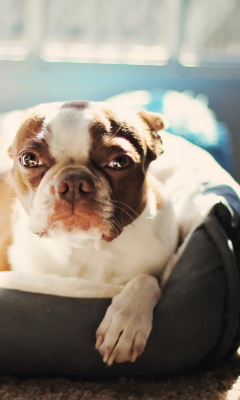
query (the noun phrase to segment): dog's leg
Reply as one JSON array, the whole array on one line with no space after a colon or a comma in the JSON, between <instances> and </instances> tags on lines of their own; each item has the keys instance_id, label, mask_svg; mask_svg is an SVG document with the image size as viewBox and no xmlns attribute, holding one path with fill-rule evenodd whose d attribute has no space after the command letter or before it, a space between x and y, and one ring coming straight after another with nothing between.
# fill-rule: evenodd
<instances>
[{"instance_id":1,"label":"dog's leg","mask_svg":"<svg viewBox=\"0 0 240 400\"><path fill-rule=\"evenodd\" d=\"M113 298L112 303L109 307L104 318L96 332L96 347L103 357L103 361L110 365L114 362L121 363L121 362L130 361L134 362L143 351L152 328L153 310L155 306L160 298L160 288L156 278L149 275L139 275L128 282L124 287L122 291Z\"/></svg>"}]
</instances>

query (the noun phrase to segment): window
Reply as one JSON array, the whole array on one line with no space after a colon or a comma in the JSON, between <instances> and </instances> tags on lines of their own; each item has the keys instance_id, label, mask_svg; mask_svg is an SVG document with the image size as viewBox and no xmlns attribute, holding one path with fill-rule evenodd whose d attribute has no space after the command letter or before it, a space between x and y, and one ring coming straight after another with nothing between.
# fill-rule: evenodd
<instances>
[{"instance_id":1,"label":"window","mask_svg":"<svg viewBox=\"0 0 240 400\"><path fill-rule=\"evenodd\" d=\"M25 0L0 0L0 59L24 59L27 55L26 44L24 34L24 10Z\"/></svg>"},{"instance_id":2,"label":"window","mask_svg":"<svg viewBox=\"0 0 240 400\"><path fill-rule=\"evenodd\" d=\"M131 64L147 64L162 65L174 60L186 66L195 66L205 62L217 62L240 63L240 0L63 0L0 0L0 59L22 60L33 56L46 61L97 62Z\"/></svg>"},{"instance_id":3,"label":"window","mask_svg":"<svg viewBox=\"0 0 240 400\"><path fill-rule=\"evenodd\" d=\"M183 40L180 51L180 61L185 65L196 65L201 61L232 61L240 62L240 0L190 0L185 3L184 18L184 31Z\"/></svg>"},{"instance_id":4,"label":"window","mask_svg":"<svg viewBox=\"0 0 240 400\"><path fill-rule=\"evenodd\" d=\"M123 0L119 1L115 0L71 0L49 0L46 5L45 14L46 28L42 55L45 60L96 61L123 63L136 63L140 62L153 63L160 63L165 61L168 57L167 53L164 14L164 0Z\"/></svg>"}]
</instances>

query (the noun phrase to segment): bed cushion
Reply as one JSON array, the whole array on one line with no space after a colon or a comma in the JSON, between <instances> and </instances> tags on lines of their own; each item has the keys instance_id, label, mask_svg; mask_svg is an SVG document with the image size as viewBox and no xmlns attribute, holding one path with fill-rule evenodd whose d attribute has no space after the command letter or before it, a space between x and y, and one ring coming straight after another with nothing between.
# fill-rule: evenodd
<instances>
[{"instance_id":1,"label":"bed cushion","mask_svg":"<svg viewBox=\"0 0 240 400\"><path fill-rule=\"evenodd\" d=\"M107 378L124 376L137 378L162 377L189 372L212 366L232 354L237 348L240 342L239 333L239 286L238 277L240 229L240 204L238 195L228 185L207 189L224 197L230 206L220 203L216 204L204 222L194 232L185 250L166 285L161 299L155 308L153 329L144 352L135 363L116 364L107 368L95 348L95 331L102 319L111 301L109 298L96 299L67 297L41 294L9 289L0 289L1 304L0 311L1 330L0 349L0 374L29 377L36 376L54 376L81 377L86 379Z\"/></svg>"}]
</instances>

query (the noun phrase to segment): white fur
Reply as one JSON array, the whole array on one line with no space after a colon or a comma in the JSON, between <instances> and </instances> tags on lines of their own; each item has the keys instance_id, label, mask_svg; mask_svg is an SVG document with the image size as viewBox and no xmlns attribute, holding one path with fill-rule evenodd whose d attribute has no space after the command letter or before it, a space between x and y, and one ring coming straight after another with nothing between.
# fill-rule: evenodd
<instances>
[{"instance_id":1,"label":"white fur","mask_svg":"<svg viewBox=\"0 0 240 400\"><path fill-rule=\"evenodd\" d=\"M61 108L56 111L49 114L45 120L45 124L50 127L50 134L47 135L50 152L56 160L59 160L71 157L75 160L82 163L86 162L88 159L90 143L89 130L88 130L90 121L92 120L92 116L88 108L80 109L72 107L70 108Z\"/></svg>"},{"instance_id":2,"label":"white fur","mask_svg":"<svg viewBox=\"0 0 240 400\"><path fill-rule=\"evenodd\" d=\"M64 277L66 278L51 274L42 274L37 276L31 273L26 273L10 271L1 272L0 277L0 285L2 288L19 290L24 291L69 297L83 297L87 298L96 297L96 298L103 297L112 297L121 291L123 287L119 285L91 283L87 280L74 277Z\"/></svg>"},{"instance_id":3,"label":"white fur","mask_svg":"<svg viewBox=\"0 0 240 400\"><path fill-rule=\"evenodd\" d=\"M102 283L123 284L138 274L143 273L158 275L176 248L178 236L178 230L171 202L165 199L162 210L157 210L155 195L149 188L147 205L144 211L132 224L127 226L118 238L109 243L93 238L83 239L81 235L73 237L73 243L69 242L68 235L58 238L39 238L28 230L29 218L22 208L14 223L13 242L9 249L9 258L13 271L28 273L47 273L59 275L65 277L72 276L84 278L94 282Z\"/></svg>"}]
</instances>

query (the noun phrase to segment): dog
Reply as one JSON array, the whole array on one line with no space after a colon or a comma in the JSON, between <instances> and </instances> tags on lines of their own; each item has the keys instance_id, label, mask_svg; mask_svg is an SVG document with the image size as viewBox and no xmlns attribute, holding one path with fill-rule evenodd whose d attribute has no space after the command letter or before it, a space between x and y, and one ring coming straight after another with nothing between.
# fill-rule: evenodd
<instances>
[{"instance_id":1,"label":"dog","mask_svg":"<svg viewBox=\"0 0 240 400\"><path fill-rule=\"evenodd\" d=\"M190 180L182 180L184 174L177 161L180 155L184 159L179 138L165 150L171 157L171 165L161 166L163 147L159 131L163 130L165 123L163 115L151 112L117 109L107 103L72 101L73 102L42 104L27 110L23 115L9 152L13 162L11 177L6 173L0 179L0 219L3 230L0 246L0 271L10 270L24 277L28 274L34 275L37 281L49 286L49 279L54 279L61 287L61 282L82 282L81 288L91 296L112 297L112 302L96 332L96 347L107 364L135 361L143 352L152 328L153 310L160 298L162 289L186 244L186 239L207 214L212 205L216 202L216 197L203 197L201 183L207 179L196 177L196 170ZM231 178L221 169L221 184L223 178L232 182ZM197 162L194 155L191 163ZM59 280L56 276L70 280Z\"/></svg>"}]
</instances>

